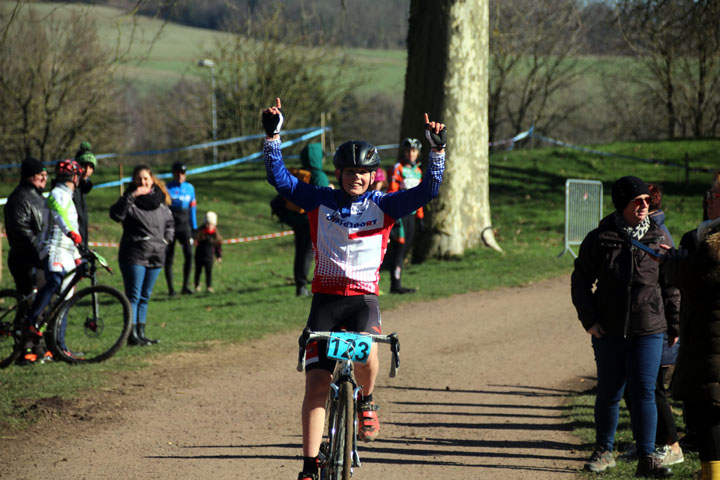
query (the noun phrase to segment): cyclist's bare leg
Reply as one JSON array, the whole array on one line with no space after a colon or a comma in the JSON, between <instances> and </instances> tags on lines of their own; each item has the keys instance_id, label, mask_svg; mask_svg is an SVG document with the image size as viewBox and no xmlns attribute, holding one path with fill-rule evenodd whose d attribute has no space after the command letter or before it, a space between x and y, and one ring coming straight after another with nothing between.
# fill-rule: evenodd
<instances>
[{"instance_id":1,"label":"cyclist's bare leg","mask_svg":"<svg viewBox=\"0 0 720 480\"><path fill-rule=\"evenodd\" d=\"M367 363L363 364L355 363L355 375L358 385L362 386L362 395L367 396L373 393L376 378L379 370L378 349L378 343L373 343Z\"/></svg>"},{"instance_id":2,"label":"cyclist's bare leg","mask_svg":"<svg viewBox=\"0 0 720 480\"><path fill-rule=\"evenodd\" d=\"M329 391L329 387L332 380L332 374L325 370L319 369L317 370L311 370L306 373L306 379L305 394L301 412L302 420L303 442L303 456L308 457L316 457L319 452L319 448L322 441L325 421L325 406Z\"/></svg>"}]
</instances>

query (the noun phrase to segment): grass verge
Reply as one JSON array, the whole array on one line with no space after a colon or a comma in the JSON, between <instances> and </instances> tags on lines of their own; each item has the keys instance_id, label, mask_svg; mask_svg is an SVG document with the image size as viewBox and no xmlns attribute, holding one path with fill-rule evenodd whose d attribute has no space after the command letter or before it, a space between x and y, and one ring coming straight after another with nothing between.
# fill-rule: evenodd
<instances>
[{"instance_id":1,"label":"grass verge","mask_svg":"<svg viewBox=\"0 0 720 480\"><path fill-rule=\"evenodd\" d=\"M594 407L595 397L594 392L587 392L573 398L568 411L568 417L574 432L581 440L589 458L595 443L594 416ZM622 400L619 421L616 437L616 446L615 451L621 454L633 443L629 412ZM605 480L615 480L631 478L635 478L636 461L617 460L617 466L600 475L591 473L583 472L582 477L587 478L601 478ZM685 462L671 466L674 479L695 479L695 472L700 472L700 462L696 453L684 452ZM672 406L677 428L681 430L685 428L681 412L681 404L673 401Z\"/></svg>"}]
</instances>

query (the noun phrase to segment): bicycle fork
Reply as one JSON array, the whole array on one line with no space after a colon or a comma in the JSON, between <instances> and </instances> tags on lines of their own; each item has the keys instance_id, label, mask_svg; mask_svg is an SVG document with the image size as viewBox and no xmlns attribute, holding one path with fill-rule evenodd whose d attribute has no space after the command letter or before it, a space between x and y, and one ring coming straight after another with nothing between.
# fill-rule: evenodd
<instances>
[{"instance_id":1,"label":"bicycle fork","mask_svg":"<svg viewBox=\"0 0 720 480\"><path fill-rule=\"evenodd\" d=\"M361 463L358 452L357 444L358 414L357 410L358 408L358 400L360 393L362 390L361 386L356 385L354 381L350 381L353 386L353 406L352 419L348 419L348 423L352 424L354 433L353 437L352 452L352 467L360 467ZM333 401L337 401L339 396L340 390L339 384L343 382L339 382L337 383L331 383L331 393ZM333 436L338 432L332 431ZM329 439L331 444L333 439Z\"/></svg>"}]
</instances>

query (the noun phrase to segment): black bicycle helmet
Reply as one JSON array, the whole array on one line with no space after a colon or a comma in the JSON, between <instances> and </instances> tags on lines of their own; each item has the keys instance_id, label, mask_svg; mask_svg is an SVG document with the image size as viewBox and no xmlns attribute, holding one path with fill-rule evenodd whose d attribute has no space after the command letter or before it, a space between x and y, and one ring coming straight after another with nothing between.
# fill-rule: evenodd
<instances>
[{"instance_id":1,"label":"black bicycle helmet","mask_svg":"<svg viewBox=\"0 0 720 480\"><path fill-rule=\"evenodd\" d=\"M422 148L422 144L418 139L412 138L406 138L402 141L401 146L402 149L409 148L413 148L419 150L423 149Z\"/></svg>"},{"instance_id":2,"label":"black bicycle helmet","mask_svg":"<svg viewBox=\"0 0 720 480\"><path fill-rule=\"evenodd\" d=\"M340 145L337 149L333 158L333 164L337 170L342 170L345 168L367 168L371 170L377 169L380 164L380 157L375 147L367 142L355 140L351 140Z\"/></svg>"}]
</instances>

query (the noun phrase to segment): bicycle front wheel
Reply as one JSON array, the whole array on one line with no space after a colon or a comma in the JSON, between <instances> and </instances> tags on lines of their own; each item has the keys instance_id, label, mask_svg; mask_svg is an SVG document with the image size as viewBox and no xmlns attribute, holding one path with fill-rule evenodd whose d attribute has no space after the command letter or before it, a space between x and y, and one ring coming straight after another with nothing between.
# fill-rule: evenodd
<instances>
[{"instance_id":1,"label":"bicycle front wheel","mask_svg":"<svg viewBox=\"0 0 720 480\"><path fill-rule=\"evenodd\" d=\"M2 290L0 293L0 368L5 368L12 365L22 352L19 336L15 333L20 327L17 323L20 319L18 314L21 308L21 296L16 290Z\"/></svg>"},{"instance_id":2,"label":"bicycle front wheel","mask_svg":"<svg viewBox=\"0 0 720 480\"><path fill-rule=\"evenodd\" d=\"M351 382L347 381L340 385L338 398L335 404L335 413L331 416L333 420L330 426L331 456L331 478L336 479L349 480L352 474L352 451L354 444L354 436L355 432L354 423L354 411L353 386Z\"/></svg>"},{"instance_id":3,"label":"bicycle front wheel","mask_svg":"<svg viewBox=\"0 0 720 480\"><path fill-rule=\"evenodd\" d=\"M116 353L127 339L131 328L131 308L128 299L117 289L102 285L95 285L79 291L62 305L49 328L49 345L55 355L69 363L97 363L107 359Z\"/></svg>"}]
</instances>

